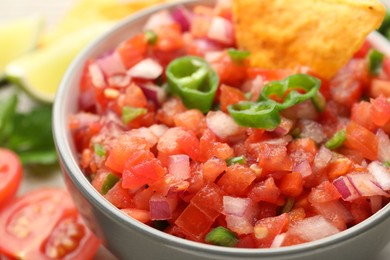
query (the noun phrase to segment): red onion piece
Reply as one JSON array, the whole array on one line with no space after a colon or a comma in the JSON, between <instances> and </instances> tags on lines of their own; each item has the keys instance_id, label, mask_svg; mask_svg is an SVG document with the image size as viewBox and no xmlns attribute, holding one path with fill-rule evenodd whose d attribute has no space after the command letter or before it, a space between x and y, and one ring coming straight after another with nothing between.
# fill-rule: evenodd
<instances>
[{"instance_id":1,"label":"red onion piece","mask_svg":"<svg viewBox=\"0 0 390 260\"><path fill-rule=\"evenodd\" d=\"M294 172L298 172L303 176L301 177L305 178L312 175L313 172L311 168L310 164L307 160L303 160L303 161L297 164L293 169Z\"/></svg>"},{"instance_id":2,"label":"red onion piece","mask_svg":"<svg viewBox=\"0 0 390 260\"><path fill-rule=\"evenodd\" d=\"M253 225L249 220L244 217L237 216L233 215L227 215L226 218L227 228L236 233L240 235L243 234L249 234L253 232Z\"/></svg>"},{"instance_id":3,"label":"red onion piece","mask_svg":"<svg viewBox=\"0 0 390 260\"><path fill-rule=\"evenodd\" d=\"M192 14L188 9L183 6L179 6L179 7L173 10L172 15L173 20L180 24L182 32L185 32L189 30L190 28L192 18Z\"/></svg>"},{"instance_id":4,"label":"red onion piece","mask_svg":"<svg viewBox=\"0 0 390 260\"><path fill-rule=\"evenodd\" d=\"M160 124L155 124L149 127L149 128L153 133L154 134L159 138L168 130L168 127L166 125Z\"/></svg>"},{"instance_id":5,"label":"red onion piece","mask_svg":"<svg viewBox=\"0 0 390 260\"><path fill-rule=\"evenodd\" d=\"M374 178L377 181L375 181L382 189L386 191L390 190L390 171L389 169L385 167L377 161L373 161L367 167L370 173ZM388 148L389 150L390 148L390 147Z\"/></svg>"},{"instance_id":6,"label":"red onion piece","mask_svg":"<svg viewBox=\"0 0 390 260\"><path fill-rule=\"evenodd\" d=\"M348 201L354 200L360 196L359 194L351 183L347 177L342 176L336 179L332 182L333 184L337 189L342 197L343 200Z\"/></svg>"},{"instance_id":7,"label":"red onion piece","mask_svg":"<svg viewBox=\"0 0 390 260\"><path fill-rule=\"evenodd\" d=\"M133 66L133 67L128 70L127 73L132 77L146 79L155 79L159 77L162 73L163 71L163 67L156 61L150 58L146 58Z\"/></svg>"},{"instance_id":8,"label":"red onion piece","mask_svg":"<svg viewBox=\"0 0 390 260\"><path fill-rule=\"evenodd\" d=\"M168 200L164 197L158 194L154 194L151 198L149 202L150 212L150 216L151 220L164 220L171 219L172 217L172 213Z\"/></svg>"},{"instance_id":9,"label":"red onion piece","mask_svg":"<svg viewBox=\"0 0 390 260\"><path fill-rule=\"evenodd\" d=\"M384 190L380 188L373 177L373 176L367 173L357 173L355 174L348 174L347 177L351 183L353 185L360 195L366 197L378 195L383 196L389 196L389 194L384 191Z\"/></svg>"},{"instance_id":10,"label":"red onion piece","mask_svg":"<svg viewBox=\"0 0 390 260\"><path fill-rule=\"evenodd\" d=\"M228 215L232 215L240 217L243 217L244 215L251 203L251 199L247 198L241 198L229 196L224 196L223 199L223 214Z\"/></svg>"},{"instance_id":11,"label":"red onion piece","mask_svg":"<svg viewBox=\"0 0 390 260\"><path fill-rule=\"evenodd\" d=\"M281 247L286 237L286 233L283 233L276 235L270 247L271 248L277 248Z\"/></svg>"},{"instance_id":12,"label":"red onion piece","mask_svg":"<svg viewBox=\"0 0 390 260\"><path fill-rule=\"evenodd\" d=\"M109 77L115 75L121 74L125 74L126 73L126 69L122 61L122 60L117 52L112 52L114 53L105 56L96 60L96 63L105 75Z\"/></svg>"},{"instance_id":13,"label":"red onion piece","mask_svg":"<svg viewBox=\"0 0 390 260\"><path fill-rule=\"evenodd\" d=\"M178 180L183 180L187 179L191 177L190 166L190 159L188 155L182 154L178 154L180 155L173 155L169 156L169 160L168 171L171 174Z\"/></svg>"},{"instance_id":14,"label":"red onion piece","mask_svg":"<svg viewBox=\"0 0 390 260\"><path fill-rule=\"evenodd\" d=\"M326 146L321 146L318 153L316 155L314 159L314 166L318 169L322 169L326 167L332 158L332 151L325 147Z\"/></svg>"},{"instance_id":15,"label":"red onion piece","mask_svg":"<svg viewBox=\"0 0 390 260\"><path fill-rule=\"evenodd\" d=\"M232 22L224 18L217 16L216 16L212 19L207 36L208 38L227 45L231 45L234 44L234 38L233 27Z\"/></svg>"},{"instance_id":16,"label":"red onion piece","mask_svg":"<svg viewBox=\"0 0 390 260\"><path fill-rule=\"evenodd\" d=\"M320 215L309 217L297 222L290 227L288 232L301 238L307 241L312 241L320 239L341 232L333 224Z\"/></svg>"},{"instance_id":17,"label":"red onion piece","mask_svg":"<svg viewBox=\"0 0 390 260\"><path fill-rule=\"evenodd\" d=\"M239 135L243 133L244 133L245 129L237 124L231 116L221 111L211 111L207 114L206 119L206 123L208 128L218 137L222 139Z\"/></svg>"},{"instance_id":18,"label":"red onion piece","mask_svg":"<svg viewBox=\"0 0 390 260\"><path fill-rule=\"evenodd\" d=\"M323 126L315 121L308 119L302 119L298 122L298 126L301 130L300 135L302 137L307 137L313 139L316 143L320 143L326 139L326 136L323 130Z\"/></svg>"},{"instance_id":19,"label":"red onion piece","mask_svg":"<svg viewBox=\"0 0 390 260\"><path fill-rule=\"evenodd\" d=\"M390 139L388 135L381 129L378 129L376 135L378 139L378 160L382 162L389 161L390 161Z\"/></svg>"},{"instance_id":20,"label":"red onion piece","mask_svg":"<svg viewBox=\"0 0 390 260\"><path fill-rule=\"evenodd\" d=\"M98 88L102 88L107 85L106 84L105 78L103 73L100 68L96 63L93 63L89 65L88 70L92 80L93 85Z\"/></svg>"},{"instance_id":21,"label":"red onion piece","mask_svg":"<svg viewBox=\"0 0 390 260\"><path fill-rule=\"evenodd\" d=\"M157 104L161 104L166 100L167 96L167 95L164 89L163 88L153 84L153 83L148 82L150 83L142 84L140 84L140 86L143 92L147 98Z\"/></svg>"},{"instance_id":22,"label":"red onion piece","mask_svg":"<svg viewBox=\"0 0 390 260\"><path fill-rule=\"evenodd\" d=\"M152 30L165 25L169 25L175 22L170 13L166 10L162 10L162 11L156 13L150 16L143 29L144 31L148 30Z\"/></svg>"}]
</instances>

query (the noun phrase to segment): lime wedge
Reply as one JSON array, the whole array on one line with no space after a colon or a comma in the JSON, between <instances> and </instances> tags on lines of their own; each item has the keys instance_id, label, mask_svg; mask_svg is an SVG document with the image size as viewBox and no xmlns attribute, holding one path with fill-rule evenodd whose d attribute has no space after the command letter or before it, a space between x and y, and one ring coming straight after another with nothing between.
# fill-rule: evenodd
<instances>
[{"instance_id":1,"label":"lime wedge","mask_svg":"<svg viewBox=\"0 0 390 260\"><path fill-rule=\"evenodd\" d=\"M21 57L8 64L5 69L5 73L8 80L22 87L28 93L37 100L50 103L54 101L56 91L65 72L72 61L82 49L104 32L111 27L111 23L101 22L103 23L97 23L74 32L63 37L50 45L46 46Z\"/></svg>"},{"instance_id":2,"label":"lime wedge","mask_svg":"<svg viewBox=\"0 0 390 260\"><path fill-rule=\"evenodd\" d=\"M2 78L4 71L5 66L14 59L19 57L24 54L36 48L37 46L40 35L44 27L44 18L40 15L32 15L30 16L11 21L5 22L0 25L0 48L1 52L0 59L0 79Z\"/></svg>"}]
</instances>

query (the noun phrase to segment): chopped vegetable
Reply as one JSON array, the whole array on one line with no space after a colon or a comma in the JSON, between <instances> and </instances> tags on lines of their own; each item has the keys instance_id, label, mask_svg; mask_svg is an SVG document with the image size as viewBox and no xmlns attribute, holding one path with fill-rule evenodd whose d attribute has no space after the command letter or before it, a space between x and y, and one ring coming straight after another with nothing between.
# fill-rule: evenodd
<instances>
[{"instance_id":1,"label":"chopped vegetable","mask_svg":"<svg viewBox=\"0 0 390 260\"><path fill-rule=\"evenodd\" d=\"M384 58L385 57L384 54L378 51L373 49L368 53L369 65L369 71L371 75L378 75L382 69L382 66Z\"/></svg>"},{"instance_id":2,"label":"chopped vegetable","mask_svg":"<svg viewBox=\"0 0 390 260\"><path fill-rule=\"evenodd\" d=\"M124 124L127 124L139 116L143 115L147 113L147 111L145 108L133 107L128 106L124 106L122 109L122 120Z\"/></svg>"},{"instance_id":3,"label":"chopped vegetable","mask_svg":"<svg viewBox=\"0 0 390 260\"><path fill-rule=\"evenodd\" d=\"M106 151L105 147L97 143L95 144L94 145L94 150L96 155L101 156L101 157L106 156Z\"/></svg>"},{"instance_id":4,"label":"chopped vegetable","mask_svg":"<svg viewBox=\"0 0 390 260\"><path fill-rule=\"evenodd\" d=\"M228 53L231 59L235 62L241 62L248 58L250 56L250 52L249 51L239 50L231 48L232 49L228 49L227 53Z\"/></svg>"},{"instance_id":5,"label":"chopped vegetable","mask_svg":"<svg viewBox=\"0 0 390 260\"><path fill-rule=\"evenodd\" d=\"M171 88L173 93L177 95L182 99L184 104L189 108L196 108L205 113L209 111L213 102L218 86L219 79L215 71L201 58L193 56L188 56L173 60L167 67L166 72L168 83Z\"/></svg>"},{"instance_id":6,"label":"chopped vegetable","mask_svg":"<svg viewBox=\"0 0 390 260\"><path fill-rule=\"evenodd\" d=\"M226 162L228 166L229 166L236 163L242 164L246 164L246 160L245 156L241 155L242 156L232 157L234 158L229 158Z\"/></svg>"},{"instance_id":7,"label":"chopped vegetable","mask_svg":"<svg viewBox=\"0 0 390 260\"><path fill-rule=\"evenodd\" d=\"M108 191L119 181L119 177L111 173L109 173L104 181L102 186L101 191L103 195L107 194Z\"/></svg>"},{"instance_id":8,"label":"chopped vegetable","mask_svg":"<svg viewBox=\"0 0 390 260\"><path fill-rule=\"evenodd\" d=\"M329 139L325 144L325 145L328 149L332 149L332 150L336 149L342 145L346 139L346 133L345 129L344 129L335 133L332 138Z\"/></svg>"},{"instance_id":9,"label":"chopped vegetable","mask_svg":"<svg viewBox=\"0 0 390 260\"><path fill-rule=\"evenodd\" d=\"M156 33L152 30L147 30L145 33L145 38L146 42L152 45L154 45L157 41L158 37Z\"/></svg>"},{"instance_id":10,"label":"chopped vegetable","mask_svg":"<svg viewBox=\"0 0 390 260\"><path fill-rule=\"evenodd\" d=\"M18 112L17 109L18 97L13 95L0 103L0 145L9 149L12 150L19 155L21 160L24 165L35 164L39 164L48 165L57 163L57 156L52 137L51 122L52 109L51 105L39 105L35 107L30 111L25 113Z\"/></svg>"},{"instance_id":11,"label":"chopped vegetable","mask_svg":"<svg viewBox=\"0 0 390 260\"><path fill-rule=\"evenodd\" d=\"M278 126L281 120L277 106L276 102L271 101L257 102L251 102L247 101L228 106L228 111L229 113L239 125L249 127L268 129L273 129Z\"/></svg>"},{"instance_id":12,"label":"chopped vegetable","mask_svg":"<svg viewBox=\"0 0 390 260\"><path fill-rule=\"evenodd\" d=\"M234 233L227 229L221 226L218 227L213 229L206 235L205 241L209 243L216 245L222 246L231 247L237 244L238 240L236 235Z\"/></svg>"}]
</instances>

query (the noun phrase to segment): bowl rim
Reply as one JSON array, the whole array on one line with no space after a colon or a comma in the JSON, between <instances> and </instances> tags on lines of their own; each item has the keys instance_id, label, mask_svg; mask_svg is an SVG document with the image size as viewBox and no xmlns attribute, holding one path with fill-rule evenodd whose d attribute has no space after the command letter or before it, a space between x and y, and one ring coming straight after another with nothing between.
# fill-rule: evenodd
<instances>
[{"instance_id":1,"label":"bowl rim","mask_svg":"<svg viewBox=\"0 0 390 260\"><path fill-rule=\"evenodd\" d=\"M330 247L354 238L359 235L378 225L386 219L390 217L390 203L385 206L379 211L362 222L339 233L325 238L293 246L274 248L229 248L205 244L184 239L168 234L141 223L127 216L109 202L95 190L79 168L76 157L73 153L69 142L72 142L67 124L69 115L65 103L73 96L69 92L70 86L74 80L75 75L83 68L84 64L94 50L102 41L106 41L119 30L128 27L135 22L163 9L171 9L180 5L189 6L199 4L212 4L216 1L204 0L185 0L182 1L159 4L140 11L125 18L108 30L82 50L73 61L67 70L59 86L54 103L53 110L52 123L53 134L58 156L69 177L78 190L85 196L90 203L99 208L101 212L125 228L130 228L142 235L156 241L163 242L166 246L185 251L195 251L204 254L217 254L221 256L232 257L243 256L247 257L272 256L282 256L294 254L305 254L316 249L321 248ZM382 41L384 38L379 33L373 32L370 37ZM390 45L387 41L378 48L387 48L387 53L390 53Z\"/></svg>"}]
</instances>

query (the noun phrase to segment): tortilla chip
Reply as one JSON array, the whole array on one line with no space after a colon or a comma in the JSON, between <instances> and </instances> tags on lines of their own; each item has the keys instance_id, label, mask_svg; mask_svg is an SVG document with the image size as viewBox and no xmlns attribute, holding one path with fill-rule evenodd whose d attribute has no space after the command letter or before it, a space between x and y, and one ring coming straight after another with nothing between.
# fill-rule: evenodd
<instances>
[{"instance_id":1,"label":"tortilla chip","mask_svg":"<svg viewBox=\"0 0 390 260\"><path fill-rule=\"evenodd\" d=\"M274 69L287 68L295 68L301 66L307 66L319 75L327 79L331 78L353 55L360 47L369 33L380 26L386 11L382 3L378 0L233 0L233 13L237 43L239 48L251 51L251 66Z\"/></svg>"}]
</instances>

